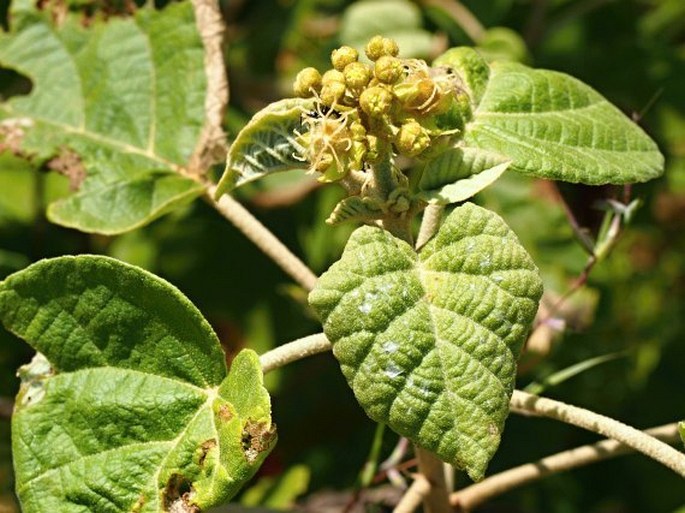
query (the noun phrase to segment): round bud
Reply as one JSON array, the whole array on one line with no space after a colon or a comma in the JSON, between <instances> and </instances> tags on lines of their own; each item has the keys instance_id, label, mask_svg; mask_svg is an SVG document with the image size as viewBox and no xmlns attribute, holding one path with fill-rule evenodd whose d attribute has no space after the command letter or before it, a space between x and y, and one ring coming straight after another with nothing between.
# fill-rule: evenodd
<instances>
[{"instance_id":1,"label":"round bud","mask_svg":"<svg viewBox=\"0 0 685 513\"><path fill-rule=\"evenodd\" d=\"M325 83L322 87L320 95L321 101L326 105L330 107L334 105L334 104L338 104L345 94L346 88L345 83L336 81L330 81L332 82Z\"/></svg>"},{"instance_id":2,"label":"round bud","mask_svg":"<svg viewBox=\"0 0 685 513\"><path fill-rule=\"evenodd\" d=\"M326 85L333 82L345 83L345 78L342 72L335 70L328 70L323 74L322 79L322 85Z\"/></svg>"},{"instance_id":3,"label":"round bud","mask_svg":"<svg viewBox=\"0 0 685 513\"><path fill-rule=\"evenodd\" d=\"M430 137L428 133L419 123L414 120L409 120L401 126L395 141L395 145L399 153L412 157L417 156L430 146Z\"/></svg>"},{"instance_id":4,"label":"round bud","mask_svg":"<svg viewBox=\"0 0 685 513\"><path fill-rule=\"evenodd\" d=\"M378 34L370 39L366 46L365 53L370 60L375 61L383 56L391 56L396 57L399 53L399 45L392 39L383 37Z\"/></svg>"},{"instance_id":5,"label":"round bud","mask_svg":"<svg viewBox=\"0 0 685 513\"><path fill-rule=\"evenodd\" d=\"M367 86L371 78L371 71L369 67L359 62L352 62L345 67L343 74L345 78L345 82L351 91L358 93Z\"/></svg>"},{"instance_id":6,"label":"round bud","mask_svg":"<svg viewBox=\"0 0 685 513\"><path fill-rule=\"evenodd\" d=\"M296 96L305 98L313 96L313 92L317 92L321 89L322 81L322 77L318 70L312 67L307 67L299 72L296 77L293 85L293 89Z\"/></svg>"},{"instance_id":7,"label":"round bud","mask_svg":"<svg viewBox=\"0 0 685 513\"><path fill-rule=\"evenodd\" d=\"M374 67L374 75L379 81L388 84L393 84L403 75L403 66L401 60L393 56L387 55L383 55L376 60Z\"/></svg>"},{"instance_id":8,"label":"round bud","mask_svg":"<svg viewBox=\"0 0 685 513\"><path fill-rule=\"evenodd\" d=\"M385 88L380 86L373 86L363 91L359 99L359 104L363 111L370 116L375 117L379 117L389 112L392 106L393 98L393 94Z\"/></svg>"},{"instance_id":9,"label":"round bud","mask_svg":"<svg viewBox=\"0 0 685 513\"><path fill-rule=\"evenodd\" d=\"M337 70L342 72L348 64L352 63L357 61L359 56L358 52L353 48L349 46L341 46L340 48L333 50L331 56L331 60L333 67Z\"/></svg>"}]
</instances>

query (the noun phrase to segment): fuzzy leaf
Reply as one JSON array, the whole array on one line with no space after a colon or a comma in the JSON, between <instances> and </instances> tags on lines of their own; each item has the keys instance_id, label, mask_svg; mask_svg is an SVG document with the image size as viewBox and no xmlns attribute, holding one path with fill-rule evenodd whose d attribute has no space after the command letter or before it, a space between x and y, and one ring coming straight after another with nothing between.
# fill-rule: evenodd
<instances>
[{"instance_id":1,"label":"fuzzy leaf","mask_svg":"<svg viewBox=\"0 0 685 513\"><path fill-rule=\"evenodd\" d=\"M191 3L171 4L162 11L140 8L132 18L108 20L93 19L86 28L77 15L68 15L62 25L56 26L50 13L20 4L14 11L12 32L0 34L0 65L27 75L33 82L32 92L0 104L0 140L5 127L20 127L21 133L12 134L20 143L20 153L41 160L69 177L77 193L51 205L47 216L54 222L86 231L113 234L137 227L200 195L203 189L200 184L179 174L195 149L204 121L205 74L203 45L197 32Z\"/></svg>"},{"instance_id":2,"label":"fuzzy leaf","mask_svg":"<svg viewBox=\"0 0 685 513\"><path fill-rule=\"evenodd\" d=\"M226 376L225 356L213 331L198 311L176 288L147 272L107 257L79 256L40 261L0 282L0 319L6 328L31 344L39 352L33 362L19 371L23 381L11 423L17 492L25 513L69 513L78 511L160 513L191 504L203 509L228 500L254 473L272 447L275 436L270 418L270 399L262 384L262 372L257 355L248 349L238 354Z\"/></svg>"},{"instance_id":3,"label":"fuzzy leaf","mask_svg":"<svg viewBox=\"0 0 685 513\"><path fill-rule=\"evenodd\" d=\"M436 454L445 461L465 469L473 479L480 479L498 446L514 384L516 360L536 312L542 286L536 267L513 233L497 215L480 207L467 203L453 211L446 219L436 236L417 253L407 244L381 229L367 226L357 229L350 239L340 260L321 276L309 299L320 318L343 372L357 399L370 417Z\"/></svg>"},{"instance_id":4,"label":"fuzzy leaf","mask_svg":"<svg viewBox=\"0 0 685 513\"><path fill-rule=\"evenodd\" d=\"M229 151L225 171L218 185L216 195L218 197L234 188L274 172L284 171L301 168L306 165L298 156L303 155L304 149L297 141L297 131L304 132L301 118L304 113L313 109L314 103L312 99L289 98L272 103L254 115L250 121L238 134Z\"/></svg>"},{"instance_id":5,"label":"fuzzy leaf","mask_svg":"<svg viewBox=\"0 0 685 513\"><path fill-rule=\"evenodd\" d=\"M470 198L498 179L511 163L499 155L481 150L457 147L447 150L426 163L419 186L422 191L417 196L428 203L447 204L461 202Z\"/></svg>"},{"instance_id":6,"label":"fuzzy leaf","mask_svg":"<svg viewBox=\"0 0 685 513\"><path fill-rule=\"evenodd\" d=\"M512 160L511 169L529 175L552 179L590 184L643 182L659 176L663 171L663 158L656 145L639 127L593 89L580 81L565 74L547 70L534 70L516 63L497 62L492 64L486 88L474 113L474 117L465 130L463 145L495 152Z\"/></svg>"}]
</instances>

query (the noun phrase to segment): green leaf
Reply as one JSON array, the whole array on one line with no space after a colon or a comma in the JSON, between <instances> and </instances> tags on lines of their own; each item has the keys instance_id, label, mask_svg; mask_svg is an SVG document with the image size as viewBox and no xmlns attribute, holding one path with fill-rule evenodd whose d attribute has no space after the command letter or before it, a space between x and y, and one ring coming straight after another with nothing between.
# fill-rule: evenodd
<instances>
[{"instance_id":1,"label":"green leaf","mask_svg":"<svg viewBox=\"0 0 685 513\"><path fill-rule=\"evenodd\" d=\"M202 509L227 501L252 476L274 444L275 434L270 418L270 399L262 384L262 372L257 355L248 349L238 354L226 376L225 356L214 333L197 309L175 287L142 270L107 257L80 256L43 260L7 278L0 286L0 318L7 329L31 344L39 352L31 364L21 369L22 384L12 422L14 460L18 495L25 513L78 511L158 513L192 505Z\"/></svg>"},{"instance_id":2,"label":"green leaf","mask_svg":"<svg viewBox=\"0 0 685 513\"><path fill-rule=\"evenodd\" d=\"M304 148L297 142L297 132L305 132L301 120L302 115L315 107L312 99L289 98L272 103L257 113L237 136L228 153L225 171L217 187L216 198L234 188L272 173L305 167L304 158Z\"/></svg>"},{"instance_id":3,"label":"green leaf","mask_svg":"<svg viewBox=\"0 0 685 513\"><path fill-rule=\"evenodd\" d=\"M243 506L261 506L274 509L285 510L292 508L295 502L296 498L306 492L309 485L311 471L304 465L294 465L285 471L282 475L277 478L270 476L263 477L254 485L245 491L240 501Z\"/></svg>"},{"instance_id":4,"label":"green leaf","mask_svg":"<svg viewBox=\"0 0 685 513\"><path fill-rule=\"evenodd\" d=\"M678 423L678 429L681 440L684 445L685 443L685 421L682 421Z\"/></svg>"},{"instance_id":5,"label":"green leaf","mask_svg":"<svg viewBox=\"0 0 685 513\"><path fill-rule=\"evenodd\" d=\"M345 11L342 18L339 38L341 43L355 47L365 60L364 48L369 39L377 34L392 38L398 43L401 57L407 57L425 58L431 54L434 46L434 39L431 33L422 28L423 24L421 10L413 3L407 0L366 0L352 3Z\"/></svg>"},{"instance_id":6,"label":"green leaf","mask_svg":"<svg viewBox=\"0 0 685 513\"><path fill-rule=\"evenodd\" d=\"M353 233L340 260L321 276L310 296L310 302L322 320L325 333L333 344L333 351L357 399L370 417L436 454L445 461L465 469L473 479L482 479L488 462L498 447L514 384L516 360L535 314L542 291L542 284L536 267L513 233L497 215L480 207L468 203L455 209L446 219L436 236L417 253L407 244L379 228L364 226Z\"/></svg>"},{"instance_id":7,"label":"green leaf","mask_svg":"<svg viewBox=\"0 0 685 513\"><path fill-rule=\"evenodd\" d=\"M511 163L500 155L485 151L468 148L452 148L440 154L426 163L419 185L421 192L416 195L421 199L430 203L447 204L460 202L470 198L498 179Z\"/></svg>"},{"instance_id":8,"label":"green leaf","mask_svg":"<svg viewBox=\"0 0 685 513\"><path fill-rule=\"evenodd\" d=\"M170 4L163 12L140 8L132 18L108 20L93 19L86 28L77 15L68 15L62 25L55 25L49 12L26 9L14 10L13 32L0 34L0 65L27 75L34 82L31 93L0 104L0 118L6 127L22 126L19 143L22 154L44 161L68 176L78 193L51 205L47 214L53 222L87 231L110 234L123 232L144 224L201 194L203 187L195 180L182 176L198 141L204 122L204 99L206 86L203 44L197 32L191 3Z\"/></svg>"},{"instance_id":9,"label":"green leaf","mask_svg":"<svg viewBox=\"0 0 685 513\"><path fill-rule=\"evenodd\" d=\"M501 62L492 64L488 83L483 95L465 132L463 142L465 146L496 152L512 160L511 169L529 175L552 179L593 184L643 182L659 176L663 171L663 158L656 145L639 127L593 89L576 79L562 73L545 70L534 70L519 64Z\"/></svg>"}]
</instances>

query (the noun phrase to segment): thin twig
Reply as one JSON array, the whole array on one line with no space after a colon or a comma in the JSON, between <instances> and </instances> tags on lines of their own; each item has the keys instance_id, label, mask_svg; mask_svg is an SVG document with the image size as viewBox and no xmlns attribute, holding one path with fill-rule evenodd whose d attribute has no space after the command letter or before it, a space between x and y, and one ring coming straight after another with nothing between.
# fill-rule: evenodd
<instances>
[{"instance_id":1,"label":"thin twig","mask_svg":"<svg viewBox=\"0 0 685 513\"><path fill-rule=\"evenodd\" d=\"M487 32L485 28L472 12L468 9L460 2L456 0L422 0L423 6L427 6L435 7L442 10L446 13L463 29L466 34L473 42L477 44L481 42Z\"/></svg>"},{"instance_id":2,"label":"thin twig","mask_svg":"<svg viewBox=\"0 0 685 513\"><path fill-rule=\"evenodd\" d=\"M685 478L685 454L680 452L664 443L645 433L611 418L565 403L515 390L512 396L510 405L513 412L525 415L545 416L551 418L589 430L619 441L661 463Z\"/></svg>"},{"instance_id":3,"label":"thin twig","mask_svg":"<svg viewBox=\"0 0 685 513\"><path fill-rule=\"evenodd\" d=\"M295 255L267 228L259 221L243 206L229 195L224 195L218 200L214 201L216 186L208 185L206 192L209 202L228 220L232 223L249 239L306 290L312 290L318 277Z\"/></svg>"},{"instance_id":4,"label":"thin twig","mask_svg":"<svg viewBox=\"0 0 685 513\"><path fill-rule=\"evenodd\" d=\"M259 359L265 374L275 369L304 358L331 350L331 344L323 333L311 335L277 347L261 355Z\"/></svg>"},{"instance_id":5,"label":"thin twig","mask_svg":"<svg viewBox=\"0 0 685 513\"><path fill-rule=\"evenodd\" d=\"M421 504L425 497L429 494L431 487L430 482L421 474L417 474L412 484L395 508L394 507L393 513L413 513Z\"/></svg>"},{"instance_id":6,"label":"thin twig","mask_svg":"<svg viewBox=\"0 0 685 513\"><path fill-rule=\"evenodd\" d=\"M455 493L450 496L450 503L461 511L469 511L492 498L503 494L513 489L555 473L563 472L579 467L633 452L631 448L624 444L612 439L606 439L594 444L582 446L546 457L534 462L515 467L494 475ZM678 440L677 423L673 423L644 431L649 435L666 442L674 442Z\"/></svg>"},{"instance_id":7,"label":"thin twig","mask_svg":"<svg viewBox=\"0 0 685 513\"><path fill-rule=\"evenodd\" d=\"M224 61L223 42L225 27L217 0L192 0L198 30L204 46L204 61L207 84L205 95L205 120L203 128L189 162L189 174L197 176L203 176L211 165L225 158L227 148L226 137L222 126L225 110L228 104L229 95L228 82Z\"/></svg>"}]
</instances>

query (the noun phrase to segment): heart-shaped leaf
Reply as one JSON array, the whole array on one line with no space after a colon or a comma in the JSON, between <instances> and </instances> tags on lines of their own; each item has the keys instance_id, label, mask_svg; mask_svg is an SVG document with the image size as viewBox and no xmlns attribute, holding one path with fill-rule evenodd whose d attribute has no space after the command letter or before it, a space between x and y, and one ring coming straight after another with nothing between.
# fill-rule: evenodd
<instances>
[{"instance_id":1,"label":"heart-shaped leaf","mask_svg":"<svg viewBox=\"0 0 685 513\"><path fill-rule=\"evenodd\" d=\"M195 511L229 500L254 473L276 441L270 418L270 399L262 384L262 372L257 355L248 349L237 355L227 376L224 356L214 332L194 306L176 288L147 272L107 257L81 256L43 260L9 277L0 284L0 319L6 328L31 344L39 353L31 364L21 369L22 384L11 423L17 492L25 513L62 513L79 511L157 513L169 511Z\"/></svg>"},{"instance_id":2,"label":"heart-shaped leaf","mask_svg":"<svg viewBox=\"0 0 685 513\"><path fill-rule=\"evenodd\" d=\"M496 214L467 202L453 211L446 219L436 236L417 253L406 243L381 229L367 226L357 229L351 237L340 260L321 276L309 299L322 320L325 333L333 344L333 351L357 399L370 417L436 454L443 460L465 469L473 479L480 479L498 446L514 384L516 360L536 311L542 288L537 268L514 234Z\"/></svg>"},{"instance_id":3,"label":"heart-shaped leaf","mask_svg":"<svg viewBox=\"0 0 685 513\"><path fill-rule=\"evenodd\" d=\"M216 196L220 196L225 192L271 173L306 167L304 160L304 148L297 142L297 133L305 130L302 124L302 116L314 108L313 99L289 98L272 103L254 115L250 121L238 134L229 151L225 171L217 187Z\"/></svg>"},{"instance_id":4,"label":"heart-shaped leaf","mask_svg":"<svg viewBox=\"0 0 685 513\"><path fill-rule=\"evenodd\" d=\"M205 121L204 102L206 87L203 45L197 30L191 4L187 2L172 4L158 12L144 7L128 18L105 21L95 18L85 24L76 14L69 14L57 25L49 10L39 10L30 2L13 2L12 32L0 34L0 66L11 68L28 76L33 82L32 93L0 103L0 142L9 129L21 155L29 156L68 176L76 193L49 206L48 217L54 222L86 231L110 234L119 233L138 227L199 196L204 189L200 183L183 175L198 142Z\"/></svg>"},{"instance_id":5,"label":"heart-shaped leaf","mask_svg":"<svg viewBox=\"0 0 685 513\"><path fill-rule=\"evenodd\" d=\"M516 63L497 62L492 64L487 85L473 114L473 120L467 124L462 145L498 153L512 160L511 169L529 175L572 182L592 184L643 182L659 176L663 171L663 158L656 145L636 124L589 86L574 78L562 73L546 70L535 70Z\"/></svg>"}]
</instances>

